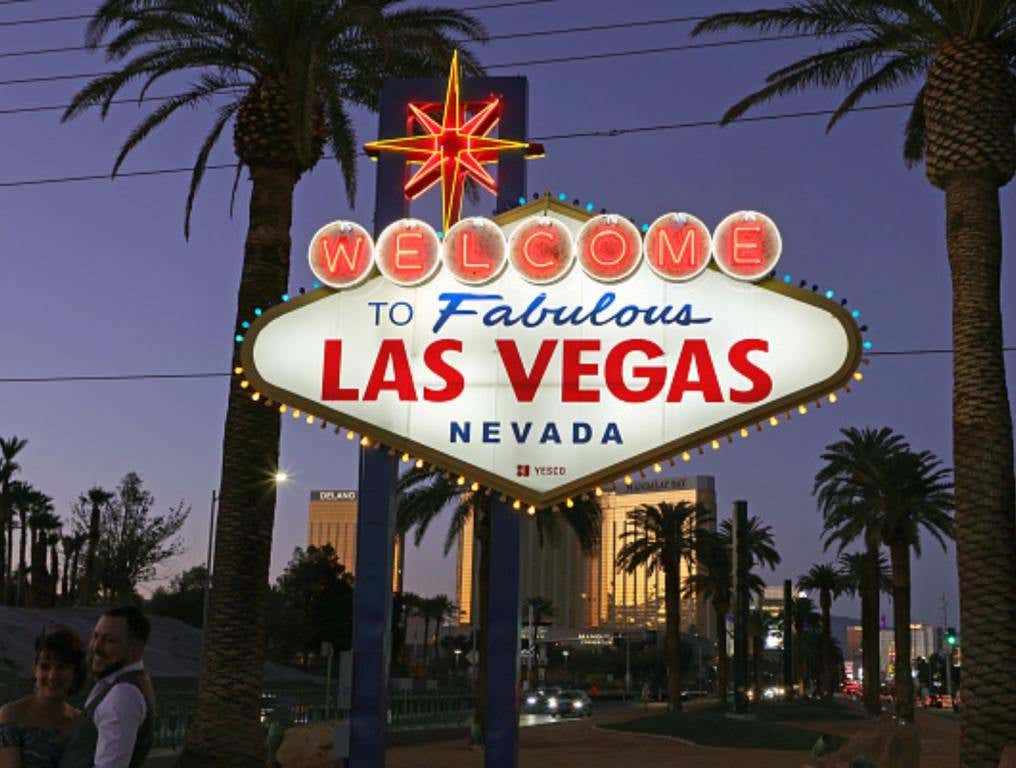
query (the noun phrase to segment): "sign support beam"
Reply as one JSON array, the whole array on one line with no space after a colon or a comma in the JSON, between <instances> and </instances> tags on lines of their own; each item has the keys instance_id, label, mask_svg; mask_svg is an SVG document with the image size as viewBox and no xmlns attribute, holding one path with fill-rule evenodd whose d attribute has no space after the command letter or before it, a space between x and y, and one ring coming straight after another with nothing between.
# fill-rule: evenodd
<instances>
[{"instance_id":1,"label":"sign support beam","mask_svg":"<svg viewBox=\"0 0 1016 768\"><path fill-rule=\"evenodd\" d=\"M518 718L517 707L519 628L520 616L520 551L521 527L519 515L497 496L491 504L490 537L490 557L491 589L489 599L489 623L487 647L487 697L484 768L516 768L518 761Z\"/></svg>"}]
</instances>

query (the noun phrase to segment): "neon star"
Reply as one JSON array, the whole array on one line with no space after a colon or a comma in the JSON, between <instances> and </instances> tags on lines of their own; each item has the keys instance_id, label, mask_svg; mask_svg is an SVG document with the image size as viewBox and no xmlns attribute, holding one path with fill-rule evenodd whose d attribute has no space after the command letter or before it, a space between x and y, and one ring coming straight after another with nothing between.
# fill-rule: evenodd
<instances>
[{"instance_id":1,"label":"neon star","mask_svg":"<svg viewBox=\"0 0 1016 768\"><path fill-rule=\"evenodd\" d=\"M497 195L497 182L483 166L496 163L501 152L524 149L526 156L542 156L542 146L525 142L491 138L488 134L500 123L500 98L492 97L467 121L460 95L460 76L457 50L452 59L441 123L411 102L408 107L426 134L374 141L364 146L366 153L374 159L383 151L399 152L406 156L407 161L420 166L403 187L407 198L414 200L440 181L442 189L442 211L443 227L446 232L460 218L466 177L471 178L492 194Z\"/></svg>"}]
</instances>

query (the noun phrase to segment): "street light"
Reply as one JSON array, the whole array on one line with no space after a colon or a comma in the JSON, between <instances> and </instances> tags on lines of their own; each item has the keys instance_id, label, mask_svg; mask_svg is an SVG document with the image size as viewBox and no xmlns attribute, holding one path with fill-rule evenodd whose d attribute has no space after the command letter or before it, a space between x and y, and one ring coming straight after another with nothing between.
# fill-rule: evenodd
<instances>
[{"instance_id":1,"label":"street light","mask_svg":"<svg viewBox=\"0 0 1016 768\"><path fill-rule=\"evenodd\" d=\"M458 672L459 666L459 659L462 653L462 649L457 648L454 649L455 661L455 666L456 672Z\"/></svg>"},{"instance_id":2,"label":"street light","mask_svg":"<svg viewBox=\"0 0 1016 768\"><path fill-rule=\"evenodd\" d=\"M570 651L565 648L562 652L564 663L564 670L567 674L567 664Z\"/></svg>"}]
</instances>

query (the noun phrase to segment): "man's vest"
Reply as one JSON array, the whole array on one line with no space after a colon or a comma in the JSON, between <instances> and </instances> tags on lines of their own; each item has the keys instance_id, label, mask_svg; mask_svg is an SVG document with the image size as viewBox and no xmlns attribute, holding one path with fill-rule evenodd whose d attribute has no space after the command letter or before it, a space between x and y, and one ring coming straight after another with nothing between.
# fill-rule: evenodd
<instances>
[{"instance_id":1,"label":"man's vest","mask_svg":"<svg viewBox=\"0 0 1016 768\"><path fill-rule=\"evenodd\" d=\"M146 703L146 715L138 730L129 766L131 768L141 768L153 744L154 734L155 698L150 678L144 671L130 671L117 676L86 704L72 731L69 741L60 761L59 768L92 768L98 741L98 731L94 721L94 713L115 684L125 683L135 686L143 695Z\"/></svg>"}]
</instances>

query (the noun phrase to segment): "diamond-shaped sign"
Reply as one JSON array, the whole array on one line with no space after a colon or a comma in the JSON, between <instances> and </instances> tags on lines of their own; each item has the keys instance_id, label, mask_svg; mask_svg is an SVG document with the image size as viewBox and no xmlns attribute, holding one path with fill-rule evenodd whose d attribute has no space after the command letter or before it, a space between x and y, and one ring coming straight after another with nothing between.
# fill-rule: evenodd
<instances>
[{"instance_id":1,"label":"diamond-shaped sign","mask_svg":"<svg viewBox=\"0 0 1016 768\"><path fill-rule=\"evenodd\" d=\"M430 280L407 287L380 275L343 290L320 289L263 312L247 333L241 351L245 376L262 395L427 461L528 504L548 505L785 413L830 394L846 383L860 363L861 339L854 321L839 304L775 280L753 285L710 267L685 282L668 280L644 259L621 280L597 280L571 259L554 281L544 282L513 266L512 253L525 253L534 266L550 262L534 236L529 251L512 251L515 230L562 225L576 238L589 215L570 206L540 202L495 218L509 245L508 265L482 285L462 280L462 265L479 264L478 257L436 270ZM395 241L389 264L411 254Z\"/></svg>"}]
</instances>

